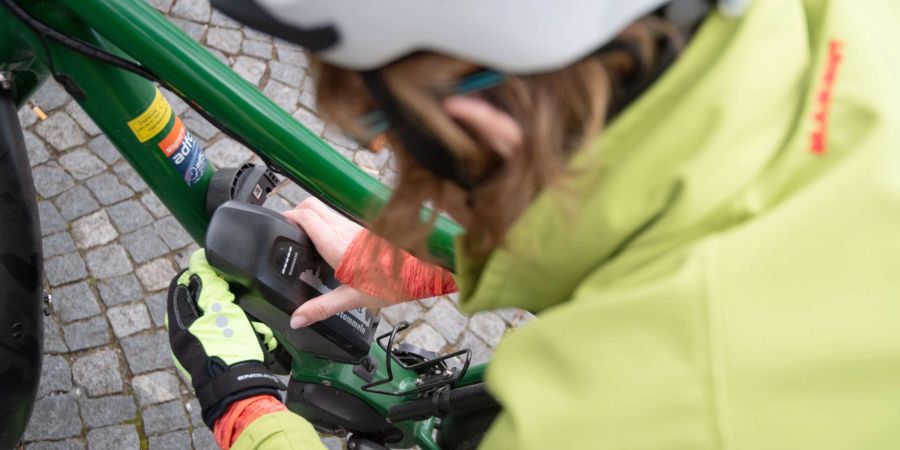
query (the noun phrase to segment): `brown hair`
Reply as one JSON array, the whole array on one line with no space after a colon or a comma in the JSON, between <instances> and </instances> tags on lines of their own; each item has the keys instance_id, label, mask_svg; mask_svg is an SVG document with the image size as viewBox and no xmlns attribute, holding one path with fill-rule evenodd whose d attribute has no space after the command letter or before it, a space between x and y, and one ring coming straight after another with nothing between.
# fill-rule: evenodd
<instances>
[{"instance_id":1,"label":"brown hair","mask_svg":"<svg viewBox=\"0 0 900 450\"><path fill-rule=\"evenodd\" d=\"M564 179L566 163L570 156L600 133L617 93L640 76L641 68L652 67L659 56L659 39L679 40L673 26L659 19L647 16L628 28L617 37L631 50L612 50L587 57L565 68L548 73L524 76L508 75L504 83L479 94L514 118L524 130L524 142L513 157L506 160L500 176L493 177L470 193L451 182L439 178L420 166L404 151L402 142L388 131L388 143L395 151L399 176L394 196L372 224L372 230L396 244L421 255L430 226L420 220L420 207L426 202L450 215L467 229L464 249L470 257L484 256L502 243L504 234L544 187ZM392 63L380 69L388 89L398 102L447 148L470 173L478 174L487 170L496 157L494 150L446 113L436 92L458 83L461 78L478 71L480 67L456 58L430 53L418 53ZM335 123L350 134L361 135L357 119L376 109L359 73L334 66L313 58L313 72L316 82L318 109L323 118Z\"/></svg>"}]
</instances>

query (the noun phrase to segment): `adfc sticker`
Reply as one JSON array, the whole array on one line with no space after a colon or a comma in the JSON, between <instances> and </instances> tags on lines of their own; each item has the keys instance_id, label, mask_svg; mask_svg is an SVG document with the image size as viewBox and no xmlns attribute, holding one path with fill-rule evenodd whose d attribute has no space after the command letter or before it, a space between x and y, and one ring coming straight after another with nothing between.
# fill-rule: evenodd
<instances>
[{"instance_id":1,"label":"adfc sticker","mask_svg":"<svg viewBox=\"0 0 900 450\"><path fill-rule=\"evenodd\" d=\"M159 144L160 149L168 158L182 177L189 187L191 186L201 178L207 165L207 159L197 142L183 124L180 118L176 116L174 124L171 130L168 134Z\"/></svg>"}]
</instances>

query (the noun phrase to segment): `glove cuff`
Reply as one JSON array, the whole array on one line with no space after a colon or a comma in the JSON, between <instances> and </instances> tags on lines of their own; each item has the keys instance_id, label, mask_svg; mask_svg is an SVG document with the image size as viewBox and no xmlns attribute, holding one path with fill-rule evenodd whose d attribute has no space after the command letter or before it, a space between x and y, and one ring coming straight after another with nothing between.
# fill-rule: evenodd
<instances>
[{"instance_id":1,"label":"glove cuff","mask_svg":"<svg viewBox=\"0 0 900 450\"><path fill-rule=\"evenodd\" d=\"M196 396L202 408L202 418L209 428L213 429L216 420L224 414L230 404L240 399L263 394L269 394L280 399L280 392L286 389L283 383L264 365L258 362L247 362L234 365L205 384L196 389Z\"/></svg>"}]
</instances>

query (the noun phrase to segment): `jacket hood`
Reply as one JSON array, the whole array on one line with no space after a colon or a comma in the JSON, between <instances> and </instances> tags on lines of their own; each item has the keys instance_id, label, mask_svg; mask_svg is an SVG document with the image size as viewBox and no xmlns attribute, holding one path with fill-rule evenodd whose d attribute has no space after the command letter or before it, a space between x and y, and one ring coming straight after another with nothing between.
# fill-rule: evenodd
<instances>
[{"instance_id":1,"label":"jacket hood","mask_svg":"<svg viewBox=\"0 0 900 450\"><path fill-rule=\"evenodd\" d=\"M480 262L458 256L457 275L462 307L466 312L505 307L517 307L537 312L567 300L588 274L622 283L629 271L660 252L759 215L840 159L840 154L824 158L809 147L810 134L822 85L822 73L834 58L834 43L811 32L816 15L797 1L755 2L741 20L714 13L708 18L685 51L661 79L605 129L594 143L576 154L570 162L571 174L561 185L545 189L507 234L507 245ZM865 118L864 107L854 115Z\"/></svg>"}]
</instances>

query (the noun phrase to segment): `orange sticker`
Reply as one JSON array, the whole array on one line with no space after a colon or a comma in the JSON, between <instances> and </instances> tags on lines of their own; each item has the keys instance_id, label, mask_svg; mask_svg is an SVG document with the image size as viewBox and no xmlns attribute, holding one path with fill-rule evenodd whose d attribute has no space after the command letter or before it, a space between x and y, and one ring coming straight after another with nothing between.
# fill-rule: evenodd
<instances>
[{"instance_id":1,"label":"orange sticker","mask_svg":"<svg viewBox=\"0 0 900 450\"><path fill-rule=\"evenodd\" d=\"M158 144L160 148L167 157L172 156L181 146L186 134L186 130L180 118L176 116L172 129L164 139Z\"/></svg>"}]
</instances>

